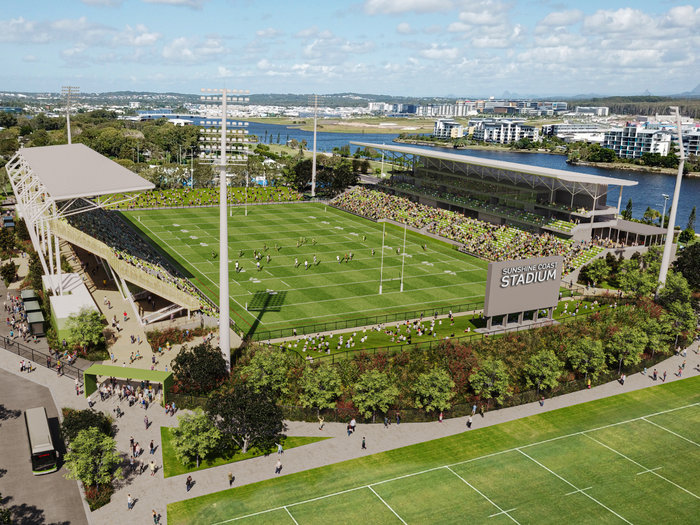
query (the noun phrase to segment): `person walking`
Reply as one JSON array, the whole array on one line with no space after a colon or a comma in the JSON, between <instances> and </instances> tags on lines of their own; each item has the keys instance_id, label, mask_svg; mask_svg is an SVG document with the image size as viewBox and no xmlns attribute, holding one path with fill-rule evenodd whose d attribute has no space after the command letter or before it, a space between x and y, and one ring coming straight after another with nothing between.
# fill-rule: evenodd
<instances>
[{"instance_id":1,"label":"person walking","mask_svg":"<svg viewBox=\"0 0 700 525\"><path fill-rule=\"evenodd\" d=\"M282 466L281 461L281 459L278 459L275 469L275 474L277 474L281 473Z\"/></svg>"},{"instance_id":2,"label":"person walking","mask_svg":"<svg viewBox=\"0 0 700 525\"><path fill-rule=\"evenodd\" d=\"M656 381L657 379L657 371L655 368L653 371L653 380Z\"/></svg>"},{"instance_id":3,"label":"person walking","mask_svg":"<svg viewBox=\"0 0 700 525\"><path fill-rule=\"evenodd\" d=\"M277 452L278 454L279 455L284 453L283 446L282 444L278 443L276 443L276 445L278 448Z\"/></svg>"},{"instance_id":4,"label":"person walking","mask_svg":"<svg viewBox=\"0 0 700 525\"><path fill-rule=\"evenodd\" d=\"M667 372L665 371L664 372L663 377L663 381L665 384Z\"/></svg>"},{"instance_id":5,"label":"person walking","mask_svg":"<svg viewBox=\"0 0 700 525\"><path fill-rule=\"evenodd\" d=\"M397 411L395 415L396 417L396 421L397 427L400 423L400 415L398 411Z\"/></svg>"},{"instance_id":6,"label":"person walking","mask_svg":"<svg viewBox=\"0 0 700 525\"><path fill-rule=\"evenodd\" d=\"M472 408L472 416L476 415L477 410L477 406L475 403Z\"/></svg>"},{"instance_id":7,"label":"person walking","mask_svg":"<svg viewBox=\"0 0 700 525\"><path fill-rule=\"evenodd\" d=\"M438 422L441 423L443 422L443 412L440 412Z\"/></svg>"},{"instance_id":8,"label":"person walking","mask_svg":"<svg viewBox=\"0 0 700 525\"><path fill-rule=\"evenodd\" d=\"M146 416L144 417L145 429L148 430L149 424L148 417Z\"/></svg>"},{"instance_id":9,"label":"person walking","mask_svg":"<svg viewBox=\"0 0 700 525\"><path fill-rule=\"evenodd\" d=\"M319 430L323 430L324 422L324 417L320 416L318 416L319 424Z\"/></svg>"},{"instance_id":10,"label":"person walking","mask_svg":"<svg viewBox=\"0 0 700 525\"><path fill-rule=\"evenodd\" d=\"M682 367L679 367L678 372L678 374L677 374L680 379L682 375L682 369L683 371Z\"/></svg>"},{"instance_id":11,"label":"person walking","mask_svg":"<svg viewBox=\"0 0 700 525\"><path fill-rule=\"evenodd\" d=\"M157 525L159 522L159 517L155 510L152 510L152 515L154 523L154 525Z\"/></svg>"},{"instance_id":12,"label":"person walking","mask_svg":"<svg viewBox=\"0 0 700 525\"><path fill-rule=\"evenodd\" d=\"M356 428L356 421L353 417L350 423L351 428L353 433L355 432Z\"/></svg>"},{"instance_id":13,"label":"person walking","mask_svg":"<svg viewBox=\"0 0 700 525\"><path fill-rule=\"evenodd\" d=\"M228 475L229 487L231 487L234 479L233 475L231 471L229 471Z\"/></svg>"},{"instance_id":14,"label":"person walking","mask_svg":"<svg viewBox=\"0 0 700 525\"><path fill-rule=\"evenodd\" d=\"M365 437L363 437L362 440L362 445L361 449L364 450L366 450L366 446Z\"/></svg>"},{"instance_id":15,"label":"person walking","mask_svg":"<svg viewBox=\"0 0 700 525\"><path fill-rule=\"evenodd\" d=\"M192 486L193 481L191 476L188 476L186 480L186 488L187 492L189 492Z\"/></svg>"},{"instance_id":16,"label":"person walking","mask_svg":"<svg viewBox=\"0 0 700 525\"><path fill-rule=\"evenodd\" d=\"M155 441L151 440L150 445L150 454L154 454L155 453L155 449L154 442Z\"/></svg>"},{"instance_id":17,"label":"person walking","mask_svg":"<svg viewBox=\"0 0 700 525\"><path fill-rule=\"evenodd\" d=\"M151 471L151 476L154 476L155 474L156 469L156 465L154 461L152 459L149 465L149 466L149 467Z\"/></svg>"},{"instance_id":18,"label":"person walking","mask_svg":"<svg viewBox=\"0 0 700 525\"><path fill-rule=\"evenodd\" d=\"M388 428L390 423L390 421L386 415L384 417L384 428Z\"/></svg>"},{"instance_id":19,"label":"person walking","mask_svg":"<svg viewBox=\"0 0 700 525\"><path fill-rule=\"evenodd\" d=\"M127 494L127 498L128 510L131 510L133 507L133 500L130 494Z\"/></svg>"}]
</instances>

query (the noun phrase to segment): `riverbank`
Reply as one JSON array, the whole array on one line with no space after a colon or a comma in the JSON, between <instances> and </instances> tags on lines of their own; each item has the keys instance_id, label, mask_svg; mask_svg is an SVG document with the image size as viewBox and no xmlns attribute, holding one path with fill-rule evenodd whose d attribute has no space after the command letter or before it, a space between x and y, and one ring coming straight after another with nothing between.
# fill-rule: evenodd
<instances>
[{"instance_id":1,"label":"riverbank","mask_svg":"<svg viewBox=\"0 0 700 525\"><path fill-rule=\"evenodd\" d=\"M677 175L679 169L675 168L667 168L646 166L634 164L622 163L597 163L582 161L567 161L567 163L573 166L588 166L597 168L643 172L655 173L669 175ZM696 178L700 178L700 172L690 172L683 177Z\"/></svg>"},{"instance_id":2,"label":"riverbank","mask_svg":"<svg viewBox=\"0 0 700 525\"><path fill-rule=\"evenodd\" d=\"M334 133L352 133L360 135L364 133L379 134L397 134L401 133L424 134L432 134L434 126L434 119L426 120L413 120L397 119L393 122L389 119L374 118L357 120L345 120L318 118L317 127L317 132ZM247 121L260 124L279 125L292 129L299 129L305 131L313 131L313 117L291 118L269 117L271 118L252 118Z\"/></svg>"},{"instance_id":3,"label":"riverbank","mask_svg":"<svg viewBox=\"0 0 700 525\"><path fill-rule=\"evenodd\" d=\"M566 155L566 152L553 152L543 148L537 149L515 149L503 146L489 145L467 145L458 147L454 147L454 144L450 142L438 142L396 138L393 142L405 144L452 149L459 150L474 150L515 153L535 153L553 155Z\"/></svg>"}]
</instances>

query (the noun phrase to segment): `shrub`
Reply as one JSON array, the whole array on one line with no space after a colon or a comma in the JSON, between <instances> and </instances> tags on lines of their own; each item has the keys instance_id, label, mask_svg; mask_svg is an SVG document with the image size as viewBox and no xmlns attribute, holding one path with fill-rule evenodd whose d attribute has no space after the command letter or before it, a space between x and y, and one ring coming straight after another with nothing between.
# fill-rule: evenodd
<instances>
[{"instance_id":1,"label":"shrub","mask_svg":"<svg viewBox=\"0 0 700 525\"><path fill-rule=\"evenodd\" d=\"M61 434L63 439L70 442L76 437L81 430L85 430L95 427L102 433L108 436L112 436L112 427L113 419L104 413L95 411L94 409L76 410L64 407L63 412L64 419L61 425Z\"/></svg>"}]
</instances>

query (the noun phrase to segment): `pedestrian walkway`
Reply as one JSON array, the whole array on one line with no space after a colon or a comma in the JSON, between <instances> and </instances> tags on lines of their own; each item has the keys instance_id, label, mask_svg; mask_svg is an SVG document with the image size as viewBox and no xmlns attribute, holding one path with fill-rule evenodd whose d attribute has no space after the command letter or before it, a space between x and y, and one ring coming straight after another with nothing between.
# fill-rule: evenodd
<instances>
[{"instance_id":1,"label":"pedestrian walkway","mask_svg":"<svg viewBox=\"0 0 700 525\"><path fill-rule=\"evenodd\" d=\"M111 503L90 514L94 525L111 525L123 520L127 493L137 500L131 516L135 522L148 523L151 519L151 511L155 510L163 515L162 524L166 519L166 507L169 503L228 489L228 472L233 470L235 487L273 478L277 458L276 454L204 470L193 474L195 485L188 494L185 485L186 475L165 479L163 475L160 427L177 425L177 417L166 416L163 409L155 404L145 410L123 403L120 407L126 414L115 421L118 431L116 435L117 445L126 462L129 454L129 440L132 435L146 450L141 459L147 462L153 459L158 467L157 475L151 476L147 470L142 474L125 470L125 479L117 483ZM454 418L442 422L392 424L387 430L380 424L359 424L356 433L348 437L344 423L328 423L320 431L317 423L287 422L286 434L296 436L322 436L336 438L284 451L282 475L303 471L468 431L466 427L466 418ZM649 387L661 383L660 379L655 382L649 375L633 374L622 386L617 380L588 390L584 390L546 400L544 406L534 403L487 412L483 417L475 417L472 430L623 393ZM58 407L88 408L84 396L76 396L73 381L41 368L29 374L19 372L19 358L9 352L0 349L0 368L50 388ZM700 363L697 341L688 350L687 358L674 356L657 365L657 369L661 375L667 370L667 382L678 381L676 371L685 359L688 363L682 377L692 377L700 374L699 369L692 363ZM101 402L98 395L95 408L113 415L119 401L113 398ZM148 454L150 439L157 446L155 455ZM361 450L362 437L366 438L368 450ZM148 416L151 426L146 430L143 416Z\"/></svg>"}]
</instances>

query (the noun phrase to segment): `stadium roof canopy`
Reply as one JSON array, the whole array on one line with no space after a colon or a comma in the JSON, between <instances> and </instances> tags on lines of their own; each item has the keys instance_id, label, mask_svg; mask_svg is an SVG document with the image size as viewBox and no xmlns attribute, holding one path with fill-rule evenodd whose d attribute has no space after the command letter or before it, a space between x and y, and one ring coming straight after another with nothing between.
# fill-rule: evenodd
<instances>
[{"instance_id":1,"label":"stadium roof canopy","mask_svg":"<svg viewBox=\"0 0 700 525\"><path fill-rule=\"evenodd\" d=\"M56 201L149 190L156 187L135 173L82 144L72 144L29 148L23 148L18 152L25 162L27 168L31 169L44 186L49 195Z\"/></svg>"},{"instance_id":2,"label":"stadium roof canopy","mask_svg":"<svg viewBox=\"0 0 700 525\"><path fill-rule=\"evenodd\" d=\"M540 177L550 178L573 183L618 186L622 187L638 185L637 181L579 173L569 171L515 163L445 152L433 149L426 149L407 146L402 146L368 143L351 141L350 143L357 146L370 148L423 157L445 161L484 167L494 169L533 175Z\"/></svg>"}]
</instances>

